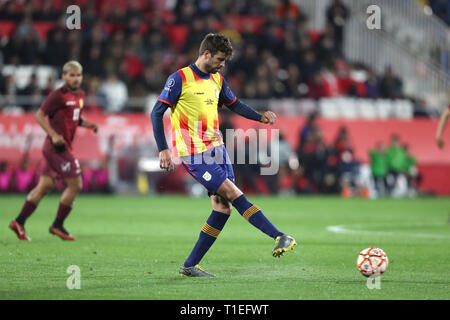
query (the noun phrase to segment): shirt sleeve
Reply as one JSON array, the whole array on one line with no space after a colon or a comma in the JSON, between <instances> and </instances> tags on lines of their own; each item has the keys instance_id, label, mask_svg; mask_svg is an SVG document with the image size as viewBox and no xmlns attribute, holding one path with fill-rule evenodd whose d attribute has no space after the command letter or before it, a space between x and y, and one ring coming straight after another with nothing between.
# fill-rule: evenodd
<instances>
[{"instance_id":1,"label":"shirt sleeve","mask_svg":"<svg viewBox=\"0 0 450 320\"><path fill-rule=\"evenodd\" d=\"M245 118L256 121L261 121L262 115L258 112L238 99L236 99L235 102L227 106L230 110L244 117Z\"/></svg>"},{"instance_id":2,"label":"shirt sleeve","mask_svg":"<svg viewBox=\"0 0 450 320\"><path fill-rule=\"evenodd\" d=\"M59 90L54 90L56 91L51 92L46 99L45 99L40 108L44 113L45 114L51 117L52 116L62 107L62 96Z\"/></svg>"},{"instance_id":3,"label":"shirt sleeve","mask_svg":"<svg viewBox=\"0 0 450 320\"><path fill-rule=\"evenodd\" d=\"M235 95L231 90L228 85L224 77L223 80L221 91L219 97L219 107L221 107L225 104L227 106L228 106L234 103L237 99Z\"/></svg>"},{"instance_id":4,"label":"shirt sleeve","mask_svg":"<svg viewBox=\"0 0 450 320\"><path fill-rule=\"evenodd\" d=\"M163 150L168 149L167 140L166 142L163 120L163 116L165 112L169 107L169 105L161 101L157 101L151 113L151 118L153 127L153 131L156 143L157 143L158 151L162 151Z\"/></svg>"},{"instance_id":5,"label":"shirt sleeve","mask_svg":"<svg viewBox=\"0 0 450 320\"><path fill-rule=\"evenodd\" d=\"M177 72L176 72L169 76L167 80L165 85L158 99L157 100L170 106L171 107L176 104L177 101L181 93L182 87L182 82L181 75Z\"/></svg>"}]
</instances>

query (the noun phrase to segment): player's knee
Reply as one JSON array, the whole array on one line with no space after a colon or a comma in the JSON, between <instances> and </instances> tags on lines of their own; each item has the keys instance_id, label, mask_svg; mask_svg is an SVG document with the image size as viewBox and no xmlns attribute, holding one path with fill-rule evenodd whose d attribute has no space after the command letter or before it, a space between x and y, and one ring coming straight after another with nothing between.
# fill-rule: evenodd
<instances>
[{"instance_id":1,"label":"player's knee","mask_svg":"<svg viewBox=\"0 0 450 320\"><path fill-rule=\"evenodd\" d=\"M82 181L83 180L79 179L78 180L71 183L68 186L71 190L74 193L78 193L82 191Z\"/></svg>"},{"instance_id":2,"label":"player's knee","mask_svg":"<svg viewBox=\"0 0 450 320\"><path fill-rule=\"evenodd\" d=\"M44 196L49 193L53 190L54 184L49 182L50 183L41 184L38 189L38 193Z\"/></svg>"},{"instance_id":3,"label":"player's knee","mask_svg":"<svg viewBox=\"0 0 450 320\"><path fill-rule=\"evenodd\" d=\"M225 214L231 214L232 210L232 203L226 199L216 194L215 199L213 206L215 211L217 211L221 212Z\"/></svg>"}]
</instances>

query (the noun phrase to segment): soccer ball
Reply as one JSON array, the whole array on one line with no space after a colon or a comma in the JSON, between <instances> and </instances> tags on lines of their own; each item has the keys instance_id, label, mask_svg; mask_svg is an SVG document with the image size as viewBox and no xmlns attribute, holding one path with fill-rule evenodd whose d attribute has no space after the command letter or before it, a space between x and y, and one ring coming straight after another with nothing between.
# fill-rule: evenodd
<instances>
[{"instance_id":1,"label":"soccer ball","mask_svg":"<svg viewBox=\"0 0 450 320\"><path fill-rule=\"evenodd\" d=\"M367 277L377 277L383 274L387 270L388 264L388 258L386 254L382 249L378 248L371 247L363 250L359 253L357 260L357 267L361 274Z\"/></svg>"}]
</instances>

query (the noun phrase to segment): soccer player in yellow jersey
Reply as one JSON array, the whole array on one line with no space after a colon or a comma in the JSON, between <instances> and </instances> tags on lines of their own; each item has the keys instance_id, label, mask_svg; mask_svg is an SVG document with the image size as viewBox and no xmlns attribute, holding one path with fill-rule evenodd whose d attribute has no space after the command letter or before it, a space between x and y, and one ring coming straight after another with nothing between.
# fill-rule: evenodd
<instances>
[{"instance_id":1,"label":"soccer player in yellow jersey","mask_svg":"<svg viewBox=\"0 0 450 320\"><path fill-rule=\"evenodd\" d=\"M275 247L272 251L273 257L280 257L285 252L293 249L296 243L294 238L281 232L265 217L260 208L249 202L241 190L235 185L233 169L219 132L218 115L218 108L225 105L234 112L246 118L268 124L273 125L277 117L271 110L260 114L236 98L219 71L225 67L225 61L232 56L232 47L228 38L221 34L209 33L202 41L196 62L170 75L151 114L154 134L159 150L160 167L169 171L174 169L173 159L165 138L162 116L169 107L172 131L173 152L180 158L182 164L188 172L192 176L206 188L211 199L212 212L201 230L199 238L191 253L179 270L180 276L197 277L215 277L215 275L205 272L198 264L217 238L231 214L233 206L250 223L275 240Z\"/></svg>"}]
</instances>

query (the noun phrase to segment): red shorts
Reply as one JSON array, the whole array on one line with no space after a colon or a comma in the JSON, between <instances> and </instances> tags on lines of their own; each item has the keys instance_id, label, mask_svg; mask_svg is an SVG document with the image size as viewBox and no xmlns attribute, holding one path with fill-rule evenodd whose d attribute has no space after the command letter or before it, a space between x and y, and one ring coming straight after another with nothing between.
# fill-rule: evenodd
<instances>
[{"instance_id":1,"label":"red shorts","mask_svg":"<svg viewBox=\"0 0 450 320\"><path fill-rule=\"evenodd\" d=\"M56 151L55 147L51 143L50 141L46 139L43 149L43 153L44 157L40 170L40 175L50 176L52 178L57 179L76 178L81 175L81 169L78 161L67 148L61 152Z\"/></svg>"}]
</instances>

